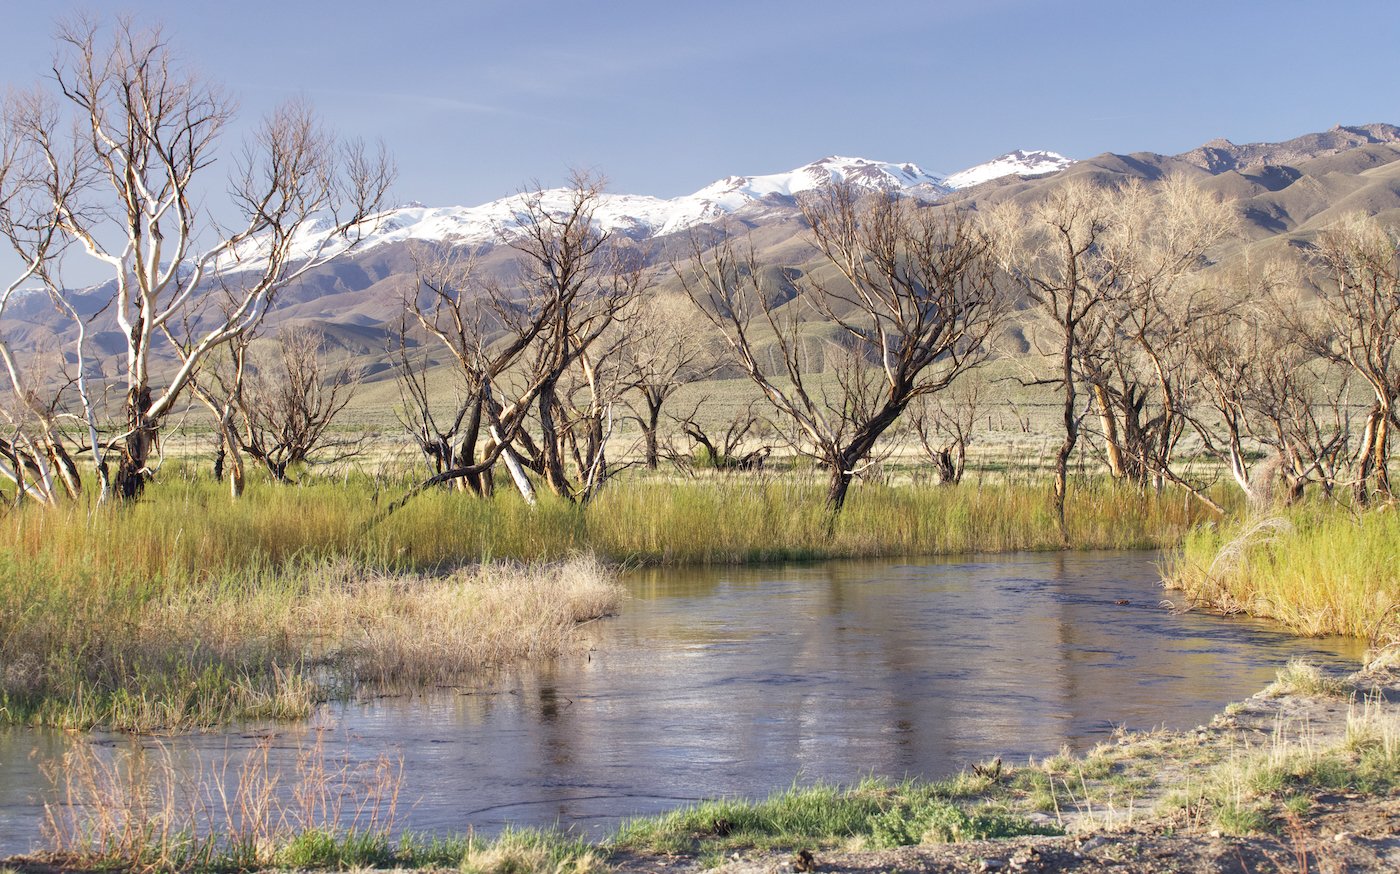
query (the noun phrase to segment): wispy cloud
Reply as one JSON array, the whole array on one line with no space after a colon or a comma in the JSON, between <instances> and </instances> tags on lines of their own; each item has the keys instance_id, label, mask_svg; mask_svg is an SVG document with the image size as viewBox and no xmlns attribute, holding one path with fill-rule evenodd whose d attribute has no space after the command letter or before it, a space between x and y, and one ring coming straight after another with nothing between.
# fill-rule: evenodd
<instances>
[{"instance_id":1,"label":"wispy cloud","mask_svg":"<svg viewBox=\"0 0 1400 874\"><path fill-rule=\"evenodd\" d=\"M524 112L492 103L474 101L422 92L410 92L367 89L314 87L296 88L272 85L246 85L238 87L245 91L261 90L290 94L299 94L327 98L348 98L381 104L394 104L424 108L438 112L523 118L538 121L549 121L547 117Z\"/></svg>"}]
</instances>

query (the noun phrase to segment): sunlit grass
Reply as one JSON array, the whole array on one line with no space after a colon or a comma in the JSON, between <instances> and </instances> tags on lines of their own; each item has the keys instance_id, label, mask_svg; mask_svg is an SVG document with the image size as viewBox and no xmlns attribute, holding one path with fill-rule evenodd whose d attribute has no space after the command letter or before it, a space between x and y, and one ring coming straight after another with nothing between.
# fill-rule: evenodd
<instances>
[{"instance_id":1,"label":"sunlit grass","mask_svg":"<svg viewBox=\"0 0 1400 874\"><path fill-rule=\"evenodd\" d=\"M709 849L831 847L854 844L876 848L972 840L1028 834L1057 834L1061 831L1010 813L1004 806L967 793L963 785L967 776L938 782L908 781L897 783L871 778L849 788L825 784L790 788L756 801L738 799L707 801L660 816L641 818L624 823L612 840L619 848L655 852L698 852Z\"/></svg>"},{"instance_id":2,"label":"sunlit grass","mask_svg":"<svg viewBox=\"0 0 1400 874\"><path fill-rule=\"evenodd\" d=\"M0 720L71 727L106 726L133 730L214 725L235 718L293 718L307 716L315 702L366 683L419 685L464 677L476 670L525 658L555 656L569 647L576 623L612 611L620 594L612 572L593 559L576 558L565 562L533 565L490 563L439 575L377 573L342 559L247 575L193 576L181 586L167 581L141 589L73 577L0 586L4 618L0 640Z\"/></svg>"},{"instance_id":3,"label":"sunlit grass","mask_svg":"<svg viewBox=\"0 0 1400 874\"><path fill-rule=\"evenodd\" d=\"M1392 508L1356 513L1341 507L1317 504L1298 507L1278 516L1197 529L1187 536L1181 548L1170 556L1166 570L1169 584L1184 590L1190 600L1226 612L1242 612L1272 618L1305 635L1343 634L1383 644L1400 640L1400 516Z\"/></svg>"}]
</instances>

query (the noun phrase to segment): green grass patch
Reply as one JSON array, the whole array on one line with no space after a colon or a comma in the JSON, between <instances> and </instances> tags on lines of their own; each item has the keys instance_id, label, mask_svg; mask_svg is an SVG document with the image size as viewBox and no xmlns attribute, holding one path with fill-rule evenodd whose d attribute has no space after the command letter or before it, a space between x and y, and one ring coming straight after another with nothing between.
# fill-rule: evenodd
<instances>
[{"instance_id":1,"label":"green grass patch","mask_svg":"<svg viewBox=\"0 0 1400 874\"><path fill-rule=\"evenodd\" d=\"M851 787L824 785L791 788L761 800L714 800L683 808L661 816L636 819L623 825L613 840L616 847L638 851L705 854L716 850L836 847L853 841L879 847L1032 834L1058 834L1058 830L1037 823L975 797L966 777L931 783L911 781L900 783L871 779ZM982 789L992 791L991 781L982 781Z\"/></svg>"}]
</instances>

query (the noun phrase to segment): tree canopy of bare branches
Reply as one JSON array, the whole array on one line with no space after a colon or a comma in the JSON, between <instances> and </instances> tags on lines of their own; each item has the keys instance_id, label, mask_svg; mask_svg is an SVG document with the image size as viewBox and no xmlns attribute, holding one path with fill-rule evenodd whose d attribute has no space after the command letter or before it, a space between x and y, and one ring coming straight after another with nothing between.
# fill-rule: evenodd
<instances>
[{"instance_id":1,"label":"tree canopy of bare branches","mask_svg":"<svg viewBox=\"0 0 1400 874\"><path fill-rule=\"evenodd\" d=\"M1367 414L1356 455L1356 498L1364 504L1371 489L1387 500L1395 497L1388 473L1391 428L1400 427L1396 404L1400 394L1400 248L1392 231L1373 218L1355 216L1324 232L1318 240L1315 259L1320 271L1315 321L1298 332L1311 352L1350 371L1370 388L1374 400Z\"/></svg>"},{"instance_id":2,"label":"tree canopy of bare branches","mask_svg":"<svg viewBox=\"0 0 1400 874\"><path fill-rule=\"evenodd\" d=\"M303 328L287 328L278 335L276 354L251 363L239 362L247 374L247 384L240 393L243 422L242 450L262 465L276 482L288 482L290 469L314 460L331 465L356 456L364 445L364 436L337 436L330 428L352 399L358 384L358 374L347 365L334 366L326 359L325 338L319 331Z\"/></svg>"},{"instance_id":3,"label":"tree canopy of bare branches","mask_svg":"<svg viewBox=\"0 0 1400 874\"><path fill-rule=\"evenodd\" d=\"M879 441L914 399L943 390L960 374L983 362L989 353L989 340L1007 310L1007 300L996 283L990 241L960 211L928 208L890 194L866 195L847 185L835 185L802 203L815 245L841 277L830 282L806 279L797 300L782 312L751 252L744 257L729 238L705 252L697 242L690 264L677 270L687 292L721 331L739 363L778 414L793 425L801 440L797 448L817 459L829 473L828 505L836 512L843 506L851 481ZM846 362L824 382L809 372L802 327L814 317L835 327ZM770 375L764 367L758 330L771 333L786 379Z\"/></svg>"},{"instance_id":4,"label":"tree canopy of bare branches","mask_svg":"<svg viewBox=\"0 0 1400 874\"><path fill-rule=\"evenodd\" d=\"M1070 181L1028 209L1009 203L989 213L985 223L998 238L1003 267L1018 282L1046 328L1035 336L1040 352L1054 360L1054 375L1036 381L1057 387L1061 393L1063 438L1055 456L1055 506L1063 538L1069 539L1064 517L1069 461L1077 445L1088 408L1080 403L1080 388L1086 389L1098 416L1110 470L1115 477L1139 482L1170 480L1191 487L1194 495L1218 509L1203 489L1192 487L1172 467L1174 448L1189 424L1185 411L1187 331L1213 299L1188 278L1204 264L1208 251L1234 230L1235 218L1232 207L1202 192L1185 179L1173 177L1152 189L1136 181L1118 188L1102 188L1081 180Z\"/></svg>"},{"instance_id":5,"label":"tree canopy of bare branches","mask_svg":"<svg viewBox=\"0 0 1400 874\"><path fill-rule=\"evenodd\" d=\"M54 117L52 106L40 93L8 94L0 106L0 233L21 261L21 269L0 288L0 319L19 295L33 292L50 280L50 270L64 243L60 230L63 204L82 183L81 166L68 155L61 154L48 133ZM63 395L71 381L54 375L63 369L33 355L23 361L4 336L0 336L0 364L4 370L8 400L0 405L0 416L7 427L0 437L0 475L14 484L17 496L52 505L62 491L75 496L82 487L76 466L60 436L59 419L63 412ZM60 298L50 295L55 305L81 327L81 323ZM76 385L85 402L87 397L85 382Z\"/></svg>"},{"instance_id":6,"label":"tree canopy of bare branches","mask_svg":"<svg viewBox=\"0 0 1400 874\"><path fill-rule=\"evenodd\" d=\"M453 357L466 389L449 430L438 428L421 378L400 382L413 409L408 418L424 429L425 441L440 444L450 437L456 448L433 481L466 480L476 492L489 492L492 468L503 455L509 466L517 459L538 473L553 492L569 499L588 499L599 489L611 470L606 451L624 383L618 359L627 339L623 317L647 283L638 263L592 221L604 181L579 173L566 191L529 190L521 194L517 227L503 231L503 241L515 250L518 278L512 285L477 281L471 255L448 247L421 253L418 270L419 290L406 304L417 324Z\"/></svg>"},{"instance_id":7,"label":"tree canopy of bare branches","mask_svg":"<svg viewBox=\"0 0 1400 874\"><path fill-rule=\"evenodd\" d=\"M280 288L351 246L385 196L394 174L387 156L328 133L305 102L289 102L269 115L237 156L229 187L235 221L227 228L198 209L198 185L207 185L220 137L233 113L233 102L221 89L183 68L159 28L143 29L125 18L108 29L81 18L62 25L54 74L61 111L33 133L50 141L63 135L67 123L74 125L80 163L90 171L89 183L65 194L59 206L61 231L111 271L114 289L107 311L125 338L125 424L115 485L120 496L133 497L141 493L161 425L211 351L260 322ZM316 218L330 227L306 249L298 233ZM177 364L172 368L157 367L156 346L163 336ZM208 289L222 287L233 301L231 307L214 306Z\"/></svg>"},{"instance_id":8,"label":"tree canopy of bare branches","mask_svg":"<svg viewBox=\"0 0 1400 874\"><path fill-rule=\"evenodd\" d=\"M629 398L627 404L643 433L645 466L653 470L657 469L661 455L660 427L667 402L683 387L713 375L718 364L708 334L711 325L697 314L683 295L665 294L650 297L640 302L631 321L631 329L620 351L624 388Z\"/></svg>"}]
</instances>

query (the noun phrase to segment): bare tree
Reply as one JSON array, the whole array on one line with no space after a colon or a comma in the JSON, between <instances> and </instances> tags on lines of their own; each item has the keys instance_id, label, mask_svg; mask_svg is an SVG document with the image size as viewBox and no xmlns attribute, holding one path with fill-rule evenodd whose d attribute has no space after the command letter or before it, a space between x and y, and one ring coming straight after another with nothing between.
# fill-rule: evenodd
<instances>
[{"instance_id":1,"label":"bare tree","mask_svg":"<svg viewBox=\"0 0 1400 874\"><path fill-rule=\"evenodd\" d=\"M621 348L629 408L643 433L645 466L653 470L657 469L661 454L660 428L667 402L683 387L713 375L717 366L713 346L720 339L706 336L711 326L697 315L684 296L675 294L651 296L641 302L633 318L630 335Z\"/></svg>"},{"instance_id":2,"label":"bare tree","mask_svg":"<svg viewBox=\"0 0 1400 874\"><path fill-rule=\"evenodd\" d=\"M802 203L816 248L839 271L841 282L823 283L807 279L797 302L783 316L751 252L741 258L728 238L707 252L696 242L691 264L678 272L687 292L721 331L740 364L778 414L791 423L803 441L796 447L817 460L829 473L828 505L836 512L843 506L851 481L882 437L915 398L944 390L957 376L987 359L989 338L1006 311L1006 299L995 283L989 240L957 210L926 208L887 192L863 197L849 185L835 185ZM835 385L811 377L801 323L813 314L835 328L850 357L833 375ZM771 331L786 379L784 384L764 370L754 319Z\"/></svg>"},{"instance_id":3,"label":"bare tree","mask_svg":"<svg viewBox=\"0 0 1400 874\"><path fill-rule=\"evenodd\" d=\"M407 349L407 326L400 333L400 391L405 401L404 412L423 453L431 459L437 476L448 477L443 481L463 483L475 493L486 495L492 491L491 471L503 446L479 456L479 444L490 439L487 433L502 411L491 387L515 363L543 327L538 314L525 313L496 285L476 282L475 254L455 247L422 247L414 253L418 282L416 290L405 299L405 307L421 328L452 356L460 380L461 395L445 426L439 423L428 382L425 354L420 364L411 364Z\"/></svg>"},{"instance_id":4,"label":"bare tree","mask_svg":"<svg viewBox=\"0 0 1400 874\"><path fill-rule=\"evenodd\" d=\"M1033 382L1056 386L1061 393L1064 436L1054 459L1054 503L1062 539L1068 544L1069 537L1065 517L1069 462L1077 445L1084 413L1079 401L1076 369L1089 321L1111 298L1116 279L1113 263L1099 256L1100 243L1111 221L1099 192L1085 182L1066 183L1028 211L1010 203L988 214L986 225L997 237L1004 267L1020 284L1048 328L1043 339L1039 331L1034 336L1040 352L1054 359L1054 376Z\"/></svg>"},{"instance_id":5,"label":"bare tree","mask_svg":"<svg viewBox=\"0 0 1400 874\"><path fill-rule=\"evenodd\" d=\"M429 479L435 483L467 478L476 491L488 490L490 470L501 457L509 466L520 462L539 473L553 492L570 499L591 497L612 469L605 458L618 378L610 360L620 347L616 342L594 345L615 330L620 318L647 283L634 259L610 244L609 236L597 228L592 218L603 186L602 179L578 174L564 191L529 190L520 195L516 226L502 229L502 239L517 251L518 281L511 286L477 281L472 255L447 248L425 253L418 264L419 293L406 304L424 330L451 353L465 382L466 394L460 426L454 421L452 433L461 435L453 466ZM566 461L575 460L575 478L567 476ZM522 473L515 478L523 490L529 487ZM411 397L423 394L410 387Z\"/></svg>"},{"instance_id":6,"label":"bare tree","mask_svg":"<svg viewBox=\"0 0 1400 874\"><path fill-rule=\"evenodd\" d=\"M695 401L687 414L671 417L695 446L694 451L685 454L670 448L666 454L686 470L697 463L720 470L750 471L762 468L771 454L773 446L765 439L770 431L769 424L754 411L760 400L755 399L733 410L729 416L702 421L700 409L711 406L711 398L707 395Z\"/></svg>"},{"instance_id":7,"label":"bare tree","mask_svg":"<svg viewBox=\"0 0 1400 874\"><path fill-rule=\"evenodd\" d=\"M1189 360L1188 334L1195 323L1214 314L1222 301L1197 274L1207 263L1207 253L1236 228L1237 220L1232 206L1202 191L1184 177L1174 176L1152 189L1136 181L1105 194L1112 220L1100 251L1111 263L1117 286L1091 320L1090 341L1080 345L1080 369L1095 398L1113 476L1145 486L1176 482L1216 512L1223 512L1202 483L1194 482L1173 465L1176 446L1188 429L1197 384Z\"/></svg>"},{"instance_id":8,"label":"bare tree","mask_svg":"<svg viewBox=\"0 0 1400 874\"><path fill-rule=\"evenodd\" d=\"M933 465L940 484L950 485L962 482L966 464L967 448L973 440L978 420L987 413L984 385L969 381L965 381L947 392L922 398L913 407L910 424L927 456Z\"/></svg>"},{"instance_id":9,"label":"bare tree","mask_svg":"<svg viewBox=\"0 0 1400 874\"><path fill-rule=\"evenodd\" d=\"M118 494L131 498L141 493L161 425L210 351L257 323L278 290L311 269L344 252L380 204L394 175L386 155L370 155L361 144L342 142L324 130L305 103L290 102L269 115L237 160L230 194L241 219L227 229L201 217L194 193L213 161L218 138L232 114L232 103L219 88L184 70L174 58L159 28L143 31L124 18L105 36L93 21L78 20L64 25L59 33L60 55L54 70L60 95L75 119L84 156L96 169L98 183L62 204L62 227L90 256L109 266L116 285L110 310L127 342L124 371L126 428L116 480ZM179 325L192 326L192 334L174 339L175 368L156 367L156 340ZM202 292L214 281L238 290L238 305L213 315ZM314 219L325 220L329 232L305 237L299 234Z\"/></svg>"},{"instance_id":10,"label":"bare tree","mask_svg":"<svg viewBox=\"0 0 1400 874\"><path fill-rule=\"evenodd\" d=\"M1183 339L1207 298L1187 276L1204 264L1206 252L1233 230L1235 219L1229 206L1203 194L1182 178L1171 178L1153 190L1137 182L1108 190L1077 180L1064 184L1028 210L1009 204L991 212L986 223L999 237L1004 267L1018 280L1046 329L1036 334L1037 348L1055 361L1053 375L1032 381L1060 389L1064 437L1055 456L1055 507L1063 539L1069 542L1064 513L1069 465L1089 408L1080 401L1080 386L1088 388L1090 405L1097 411L1110 469L1114 476L1145 484L1149 479L1174 481L1188 488L1200 500L1220 510L1203 488L1191 483L1172 467L1173 451L1188 424Z\"/></svg>"},{"instance_id":11,"label":"bare tree","mask_svg":"<svg viewBox=\"0 0 1400 874\"><path fill-rule=\"evenodd\" d=\"M66 416L64 393L76 387L95 458L101 458L94 414L87 389L83 348L86 326L66 300L57 294L54 265L64 243L60 231L63 204L84 185L84 167L73 155L60 153L50 134L54 119L53 107L40 93L10 93L0 105L0 233L21 261L22 267L0 290L0 319L21 294L45 294L77 333L76 376L68 376L60 355L48 360L32 347L25 358L0 334L0 364L4 371L9 402L0 404L0 416L9 427L0 436L0 475L14 482L18 499L31 498L51 506L63 492L74 498L82 489L79 473L64 440L60 420ZM39 287L24 290L26 282ZM107 479L100 475L104 493Z\"/></svg>"},{"instance_id":12,"label":"bare tree","mask_svg":"<svg viewBox=\"0 0 1400 874\"><path fill-rule=\"evenodd\" d=\"M1276 481L1282 481L1284 501L1296 501L1310 482L1319 482L1330 495L1350 436L1350 419L1345 400L1347 389L1345 377L1338 390L1327 385L1329 367L1299 342L1297 328L1308 321L1287 291L1288 280L1271 264L1242 275L1226 275L1227 289L1216 292L1224 299L1192 322L1188 336L1192 367L1209 407L1209 418L1194 415L1192 422L1208 453L1221 460L1251 505L1264 507L1274 502ZM1270 453L1264 466L1250 464L1256 447Z\"/></svg>"},{"instance_id":13,"label":"bare tree","mask_svg":"<svg viewBox=\"0 0 1400 874\"><path fill-rule=\"evenodd\" d=\"M1298 334L1314 354L1354 372L1372 391L1373 403L1367 414L1356 453L1356 499L1363 504L1368 500L1370 488L1387 500L1395 497L1389 476L1390 430L1400 426L1396 403L1400 393L1400 249L1393 234L1376 219L1356 216L1324 232L1318 239L1315 260L1320 272L1315 320L1301 325Z\"/></svg>"},{"instance_id":14,"label":"bare tree","mask_svg":"<svg viewBox=\"0 0 1400 874\"><path fill-rule=\"evenodd\" d=\"M324 463L338 463L359 454L364 446L364 436L341 437L330 430L334 421L351 401L358 385L358 373L348 365L332 367L326 359L324 335L315 330L289 327L279 334L277 353L271 362L256 359L241 366L248 375L241 397L242 451L262 464L276 482L289 482L289 468L312 461L314 456Z\"/></svg>"},{"instance_id":15,"label":"bare tree","mask_svg":"<svg viewBox=\"0 0 1400 874\"><path fill-rule=\"evenodd\" d=\"M637 254L597 226L593 217L605 184L603 178L577 173L565 193L532 190L524 196L519 235L510 244L519 254L520 279L529 311L540 313L540 327L527 354L525 391L518 391L512 414L524 415L527 396L535 399L538 443L522 441L533 466L553 493L574 500L589 500L600 488L609 469L606 454L615 394L603 392L605 363L617 354L621 344L599 342L613 333L650 282ZM561 398L562 380L575 369L591 398L584 415L569 417ZM572 481L566 472L564 460L581 448Z\"/></svg>"},{"instance_id":16,"label":"bare tree","mask_svg":"<svg viewBox=\"0 0 1400 874\"><path fill-rule=\"evenodd\" d=\"M406 317L399 322L396 343L388 351L393 363L394 375L400 398L395 414L404 430L422 455L434 476L459 466L459 441L469 413L478 401L457 381L455 395L445 404L437 390L442 381L429 378L434 362L426 350L417 347L410 339L410 326ZM466 488L467 479L454 480ZM460 371L452 370L454 376L460 377Z\"/></svg>"}]
</instances>

